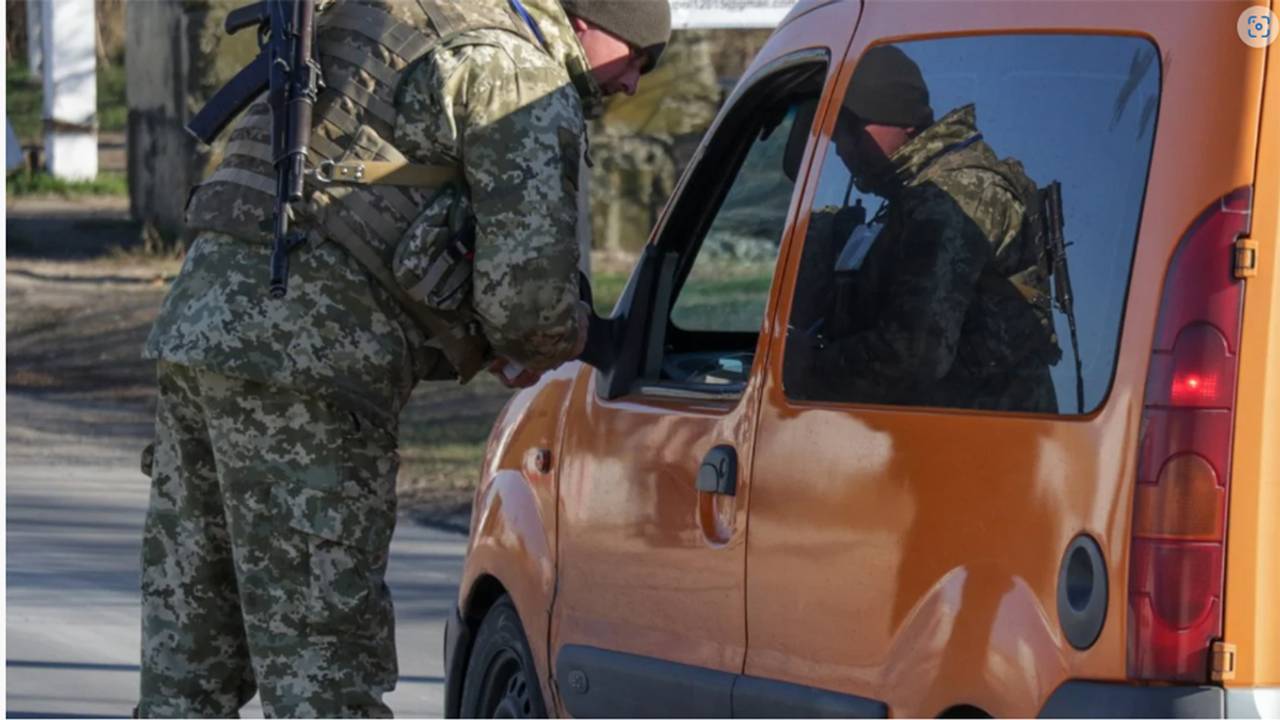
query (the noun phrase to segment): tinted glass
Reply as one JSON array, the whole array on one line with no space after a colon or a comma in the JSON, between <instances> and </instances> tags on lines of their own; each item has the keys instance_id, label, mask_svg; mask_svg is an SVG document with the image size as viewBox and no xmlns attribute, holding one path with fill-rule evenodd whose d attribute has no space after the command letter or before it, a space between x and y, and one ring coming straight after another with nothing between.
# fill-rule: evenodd
<instances>
[{"instance_id":1,"label":"tinted glass","mask_svg":"<svg viewBox=\"0 0 1280 720\"><path fill-rule=\"evenodd\" d=\"M1112 379L1159 104L1160 64L1156 48L1146 40L1126 37L1025 35L972 37L910 42L868 50L855 70L822 171L803 254L784 361L784 386L795 399L1036 412L1087 413L1102 403ZM1046 219L1046 201L1060 197L1061 223ZM1067 272L1054 260L1055 234L1064 242Z\"/></svg>"}]
</instances>

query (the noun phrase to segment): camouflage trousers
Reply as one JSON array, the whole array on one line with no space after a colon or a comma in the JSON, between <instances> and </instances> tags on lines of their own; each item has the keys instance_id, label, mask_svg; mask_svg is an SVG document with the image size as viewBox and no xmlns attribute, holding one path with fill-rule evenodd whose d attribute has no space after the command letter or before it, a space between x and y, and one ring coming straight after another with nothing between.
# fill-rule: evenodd
<instances>
[{"instance_id":1,"label":"camouflage trousers","mask_svg":"<svg viewBox=\"0 0 1280 720\"><path fill-rule=\"evenodd\" d=\"M153 480L143 542L141 696L138 711L142 717L232 717L258 691L267 717L338 717L391 716L381 696L394 688L398 675L391 596L384 580L395 517L395 480L398 464L395 435L331 404L283 389L163 361L158 366L159 393L154 451L144 454L143 467Z\"/></svg>"}]
</instances>

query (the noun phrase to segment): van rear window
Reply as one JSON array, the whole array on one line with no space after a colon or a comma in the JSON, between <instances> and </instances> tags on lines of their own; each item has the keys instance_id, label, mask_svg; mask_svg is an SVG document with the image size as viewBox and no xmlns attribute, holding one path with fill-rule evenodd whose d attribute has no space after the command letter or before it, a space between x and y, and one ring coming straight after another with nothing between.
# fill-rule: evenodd
<instances>
[{"instance_id":1,"label":"van rear window","mask_svg":"<svg viewBox=\"0 0 1280 720\"><path fill-rule=\"evenodd\" d=\"M801 400L1071 414L1091 412L1103 403L1112 382L1160 100L1160 61L1156 46L1143 38L1065 35L1018 35L948 38L872 46L862 56L850 82L822 168L803 251L789 325L783 376L787 396Z\"/></svg>"}]
</instances>

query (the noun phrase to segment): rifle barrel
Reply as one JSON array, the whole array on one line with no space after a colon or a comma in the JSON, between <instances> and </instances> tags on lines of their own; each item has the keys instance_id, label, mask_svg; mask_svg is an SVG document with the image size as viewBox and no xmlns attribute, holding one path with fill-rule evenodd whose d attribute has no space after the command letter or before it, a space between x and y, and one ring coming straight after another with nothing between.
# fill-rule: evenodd
<instances>
[{"instance_id":1,"label":"rifle barrel","mask_svg":"<svg viewBox=\"0 0 1280 720\"><path fill-rule=\"evenodd\" d=\"M275 233L271 264L270 295L275 298L284 297L287 292L289 251L302 240L299 236L289 234L288 221L290 205L303 199L306 164L311 132L312 112L318 80L318 69L312 56L312 42L314 30L314 0L266 0L271 19L270 38L271 54L270 95L273 163L277 174L277 196L275 206Z\"/></svg>"}]
</instances>

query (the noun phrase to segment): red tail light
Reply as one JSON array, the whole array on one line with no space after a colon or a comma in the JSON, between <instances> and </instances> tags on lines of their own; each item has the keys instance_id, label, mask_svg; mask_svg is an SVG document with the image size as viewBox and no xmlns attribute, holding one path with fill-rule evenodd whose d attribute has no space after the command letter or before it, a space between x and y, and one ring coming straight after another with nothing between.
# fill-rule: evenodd
<instances>
[{"instance_id":1,"label":"red tail light","mask_svg":"<svg viewBox=\"0 0 1280 720\"><path fill-rule=\"evenodd\" d=\"M1234 240L1249 229L1250 189L1241 187L1201 214L1179 245L1166 277L1146 390L1141 451L1135 495L1129 585L1128 675L1135 679L1175 681L1207 681L1211 644L1222 635L1222 599L1225 563L1225 531L1237 364L1244 286L1233 274Z\"/></svg>"}]
</instances>

